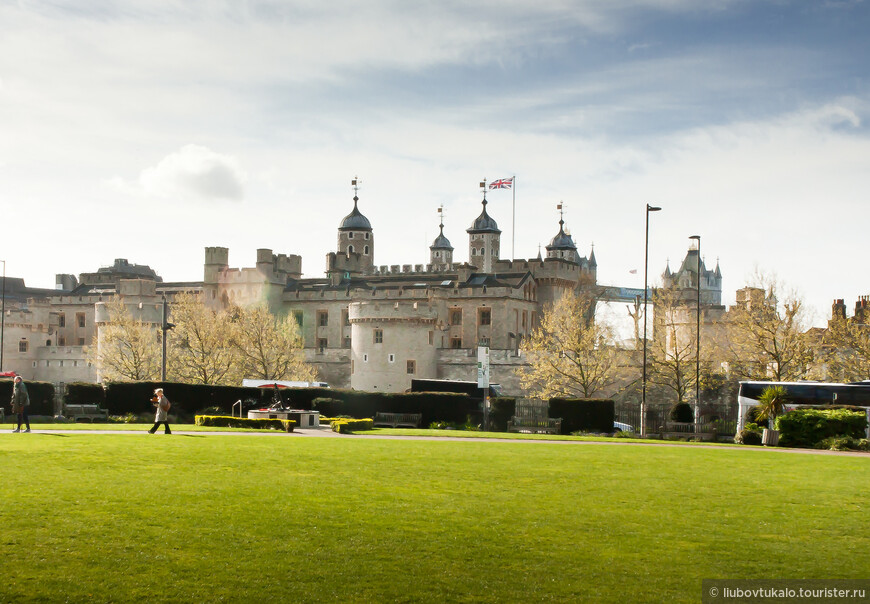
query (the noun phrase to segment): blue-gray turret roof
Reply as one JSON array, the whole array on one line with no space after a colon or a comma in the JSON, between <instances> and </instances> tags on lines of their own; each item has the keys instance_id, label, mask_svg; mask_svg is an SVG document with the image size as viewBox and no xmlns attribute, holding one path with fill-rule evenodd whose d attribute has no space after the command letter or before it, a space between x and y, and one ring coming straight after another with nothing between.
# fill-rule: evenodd
<instances>
[{"instance_id":1,"label":"blue-gray turret roof","mask_svg":"<svg viewBox=\"0 0 870 604\"><path fill-rule=\"evenodd\" d=\"M563 230L564 221L560 219L559 223L560 229L558 233L545 248L549 251L556 250L576 250L576 246L571 236Z\"/></svg>"},{"instance_id":2,"label":"blue-gray turret roof","mask_svg":"<svg viewBox=\"0 0 870 604\"><path fill-rule=\"evenodd\" d=\"M343 231L352 230L372 231L371 225L368 219L359 212L357 205L358 201L358 197L354 196L354 210L342 220L339 230Z\"/></svg>"},{"instance_id":3,"label":"blue-gray turret roof","mask_svg":"<svg viewBox=\"0 0 870 604\"><path fill-rule=\"evenodd\" d=\"M481 214L473 223L467 231L469 234L490 232L495 233L501 233L495 220L489 216L486 210L487 201L485 197L482 202L483 210Z\"/></svg>"},{"instance_id":4,"label":"blue-gray turret roof","mask_svg":"<svg viewBox=\"0 0 870 604\"><path fill-rule=\"evenodd\" d=\"M449 241L443 233L443 223L440 227L440 233L433 243L429 248L433 250L438 249L450 250L451 251L454 249Z\"/></svg>"}]
</instances>

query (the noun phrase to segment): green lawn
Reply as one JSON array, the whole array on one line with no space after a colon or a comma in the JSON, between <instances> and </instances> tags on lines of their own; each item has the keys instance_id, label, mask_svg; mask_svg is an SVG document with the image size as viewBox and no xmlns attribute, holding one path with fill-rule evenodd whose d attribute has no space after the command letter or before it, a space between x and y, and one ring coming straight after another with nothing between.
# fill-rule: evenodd
<instances>
[{"instance_id":1,"label":"green lawn","mask_svg":"<svg viewBox=\"0 0 870 604\"><path fill-rule=\"evenodd\" d=\"M0 434L0 519L0 601L350 602L700 601L701 578L866 578L870 562L870 534L867 530L870 457L792 454L779 451L659 447L330 438L279 435L274 437L90 435L75 431L61 434Z\"/></svg>"}]
</instances>

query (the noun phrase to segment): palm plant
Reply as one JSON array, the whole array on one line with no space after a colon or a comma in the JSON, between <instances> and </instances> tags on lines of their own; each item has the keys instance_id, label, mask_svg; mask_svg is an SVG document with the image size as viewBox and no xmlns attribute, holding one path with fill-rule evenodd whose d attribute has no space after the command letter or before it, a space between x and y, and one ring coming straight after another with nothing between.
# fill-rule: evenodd
<instances>
[{"instance_id":1,"label":"palm plant","mask_svg":"<svg viewBox=\"0 0 870 604\"><path fill-rule=\"evenodd\" d=\"M783 413L788 399L788 395L786 389L782 386L769 386L763 390L758 399L758 406L757 420L762 421L767 420L770 429L774 428L775 419Z\"/></svg>"}]
</instances>

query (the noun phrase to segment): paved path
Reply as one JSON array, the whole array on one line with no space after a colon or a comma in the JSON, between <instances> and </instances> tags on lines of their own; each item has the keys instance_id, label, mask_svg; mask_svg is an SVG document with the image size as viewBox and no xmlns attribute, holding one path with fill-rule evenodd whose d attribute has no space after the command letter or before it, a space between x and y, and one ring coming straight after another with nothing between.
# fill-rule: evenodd
<instances>
[{"instance_id":1,"label":"paved path","mask_svg":"<svg viewBox=\"0 0 870 604\"><path fill-rule=\"evenodd\" d=\"M242 437L294 437L396 440L441 441L464 442L543 444L660 447L687 447L709 449L769 453L778 452L801 454L850 456L870 458L870 453L855 451L832 451L828 450L755 447L726 447L713 445L672 443L660 441L642 442L628 442L617 439L610 441L599 441L532 439L494 438L451 436L426 436L371 434L339 434L328 428L323 427L318 429L310 429L297 428L291 433L268 430L260 432L190 431L174 430L170 436L219 436ZM142 430L75 430L53 429L35 429L29 434L80 434L145 436L150 438L167 437L161 430L152 435ZM27 437L27 434L11 434L17 437ZM12 432L3 428L0 434Z\"/></svg>"}]
</instances>

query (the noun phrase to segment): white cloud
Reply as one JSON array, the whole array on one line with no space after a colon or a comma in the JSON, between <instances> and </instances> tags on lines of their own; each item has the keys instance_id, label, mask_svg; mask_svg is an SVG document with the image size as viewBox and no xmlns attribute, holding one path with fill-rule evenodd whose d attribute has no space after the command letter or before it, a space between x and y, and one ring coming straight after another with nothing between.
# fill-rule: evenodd
<instances>
[{"instance_id":1,"label":"white cloud","mask_svg":"<svg viewBox=\"0 0 870 604\"><path fill-rule=\"evenodd\" d=\"M139 182L144 192L155 197L209 200L224 200L239 201L243 199L245 182L248 177L235 158L217 153L203 146L189 144L168 155L155 166L143 170L139 178Z\"/></svg>"}]
</instances>

